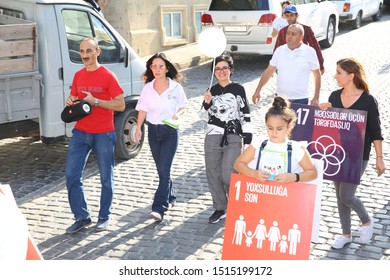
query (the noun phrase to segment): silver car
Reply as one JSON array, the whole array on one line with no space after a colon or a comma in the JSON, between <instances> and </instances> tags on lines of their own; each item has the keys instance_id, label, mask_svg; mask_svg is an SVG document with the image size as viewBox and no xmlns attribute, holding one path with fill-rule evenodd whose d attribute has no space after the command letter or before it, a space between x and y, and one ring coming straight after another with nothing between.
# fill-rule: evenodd
<instances>
[{"instance_id":1,"label":"silver car","mask_svg":"<svg viewBox=\"0 0 390 280\"><path fill-rule=\"evenodd\" d=\"M212 0L207 12L202 15L202 25L204 29L213 26L223 29L227 39L226 51L239 54L249 54L272 55L276 39L272 37L272 23L275 18L281 16L281 1L269 0ZM333 44L335 36L338 31L339 15L335 4L326 0L292 0L293 4L297 7L299 15L298 21L311 27L322 47L329 47Z\"/></svg>"}]
</instances>

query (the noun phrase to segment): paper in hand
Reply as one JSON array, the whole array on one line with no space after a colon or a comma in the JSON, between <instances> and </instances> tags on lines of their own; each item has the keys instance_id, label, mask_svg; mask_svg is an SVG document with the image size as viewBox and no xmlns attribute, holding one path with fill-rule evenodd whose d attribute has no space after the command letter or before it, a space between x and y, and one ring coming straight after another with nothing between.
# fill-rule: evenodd
<instances>
[{"instance_id":1,"label":"paper in hand","mask_svg":"<svg viewBox=\"0 0 390 280\"><path fill-rule=\"evenodd\" d=\"M178 129L179 125L179 122L177 120L169 119L164 119L166 120L162 120L162 121L164 124L176 129Z\"/></svg>"}]
</instances>

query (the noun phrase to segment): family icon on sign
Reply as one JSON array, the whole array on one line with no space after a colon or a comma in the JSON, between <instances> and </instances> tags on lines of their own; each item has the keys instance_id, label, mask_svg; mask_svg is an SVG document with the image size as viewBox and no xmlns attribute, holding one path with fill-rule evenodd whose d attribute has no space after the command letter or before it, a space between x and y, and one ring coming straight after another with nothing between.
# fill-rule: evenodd
<instances>
[{"instance_id":1,"label":"family icon on sign","mask_svg":"<svg viewBox=\"0 0 390 280\"><path fill-rule=\"evenodd\" d=\"M243 215L240 215L238 220L236 220L232 244L238 245L242 245L245 236L245 243L246 247L251 247L253 242L253 238L257 239L256 248L263 249L263 241L268 240L270 244L269 251L276 251L276 248L279 247L280 253L287 253L287 248L290 255L296 255L298 244L301 240L301 232L298 228L298 224L293 224L292 228L288 230L288 235L281 235L280 230L278 226L278 222L274 221L268 232L263 219L260 219L258 224L254 232L248 230L247 232L246 222Z\"/></svg>"}]
</instances>

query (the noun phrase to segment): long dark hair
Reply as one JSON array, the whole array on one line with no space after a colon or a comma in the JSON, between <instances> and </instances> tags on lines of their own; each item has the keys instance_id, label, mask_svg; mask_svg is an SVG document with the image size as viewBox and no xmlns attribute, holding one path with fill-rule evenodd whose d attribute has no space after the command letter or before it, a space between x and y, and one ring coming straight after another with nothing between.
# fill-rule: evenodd
<instances>
[{"instance_id":1,"label":"long dark hair","mask_svg":"<svg viewBox=\"0 0 390 280\"><path fill-rule=\"evenodd\" d=\"M369 87L365 71L361 63L355 59L353 58L344 58L337 61L337 65L349 74L354 74L353 82L356 87L356 88L369 92Z\"/></svg>"},{"instance_id":2,"label":"long dark hair","mask_svg":"<svg viewBox=\"0 0 390 280\"><path fill-rule=\"evenodd\" d=\"M152 64L154 59L158 58L162 59L165 63L166 67L168 71L166 74L166 76L180 83L184 81L185 78L183 74L181 74L179 70L170 61L164 53L156 53L151 57L147 60L146 65L146 71L145 71L143 76L144 76L145 83L147 83L153 80L154 78L153 72L150 68Z\"/></svg>"}]
</instances>

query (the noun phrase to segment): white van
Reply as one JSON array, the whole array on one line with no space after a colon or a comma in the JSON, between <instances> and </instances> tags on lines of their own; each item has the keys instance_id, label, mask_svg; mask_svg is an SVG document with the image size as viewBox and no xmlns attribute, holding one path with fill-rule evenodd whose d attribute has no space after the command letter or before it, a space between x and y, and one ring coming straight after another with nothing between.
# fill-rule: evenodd
<instances>
[{"instance_id":1,"label":"white van","mask_svg":"<svg viewBox=\"0 0 390 280\"><path fill-rule=\"evenodd\" d=\"M351 24L354 29L360 28L362 20L372 17L372 21L378 21L381 19L382 13L383 4L383 0L332 0L337 6L340 18L340 22L346 22Z\"/></svg>"},{"instance_id":2,"label":"white van","mask_svg":"<svg viewBox=\"0 0 390 280\"><path fill-rule=\"evenodd\" d=\"M207 12L203 14L201 20L203 28L207 28L213 26L223 29L227 39L227 44L226 51L231 53L244 54L249 54L272 55L276 39L272 37L272 23L275 18L281 16L281 0L212 0ZM338 31L339 17L335 4L326 0L292 0L293 4L296 5L299 15L299 22L310 26L315 34L317 39L322 47L330 47L334 41L335 35Z\"/></svg>"},{"instance_id":3,"label":"white van","mask_svg":"<svg viewBox=\"0 0 390 280\"><path fill-rule=\"evenodd\" d=\"M115 73L125 93L126 108L124 112L115 112L115 125L117 138L115 153L118 158L128 159L137 155L142 147L143 138L139 144L134 137L137 124L137 113L135 107L144 83L142 75L145 69L145 63L113 27L95 10L87 2L80 0L0 0L0 138L36 135L37 129L43 143L53 143L71 136L74 123L64 123L60 116L65 105L65 101L70 93L70 89L75 72L83 67L79 53L79 45L82 39L88 36L96 37L102 50L98 61L103 65Z\"/></svg>"}]
</instances>

